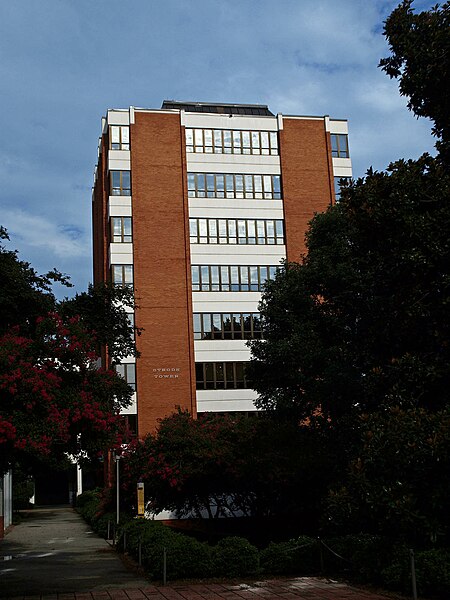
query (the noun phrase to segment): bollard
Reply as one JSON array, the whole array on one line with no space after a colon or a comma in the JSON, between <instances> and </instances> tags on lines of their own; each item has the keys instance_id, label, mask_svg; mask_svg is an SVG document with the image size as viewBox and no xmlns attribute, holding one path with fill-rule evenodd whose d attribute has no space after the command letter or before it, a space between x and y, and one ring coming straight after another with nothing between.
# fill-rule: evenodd
<instances>
[{"instance_id":1,"label":"bollard","mask_svg":"<svg viewBox=\"0 0 450 600\"><path fill-rule=\"evenodd\" d=\"M167 556L166 547L163 547L163 585L166 585L167 579Z\"/></svg>"},{"instance_id":2,"label":"bollard","mask_svg":"<svg viewBox=\"0 0 450 600\"><path fill-rule=\"evenodd\" d=\"M416 576L415 569L415 562L414 551L415 550L411 549L409 550L410 554L411 578L413 600L417 600L418 597L417 594Z\"/></svg>"},{"instance_id":3,"label":"bollard","mask_svg":"<svg viewBox=\"0 0 450 600\"><path fill-rule=\"evenodd\" d=\"M320 537L316 538L318 539L320 555L320 566L321 574L323 575L325 570L324 565L324 559L323 548Z\"/></svg>"},{"instance_id":4,"label":"bollard","mask_svg":"<svg viewBox=\"0 0 450 600\"><path fill-rule=\"evenodd\" d=\"M141 539L139 536L138 541L138 562L139 566L142 566L142 548Z\"/></svg>"}]
</instances>

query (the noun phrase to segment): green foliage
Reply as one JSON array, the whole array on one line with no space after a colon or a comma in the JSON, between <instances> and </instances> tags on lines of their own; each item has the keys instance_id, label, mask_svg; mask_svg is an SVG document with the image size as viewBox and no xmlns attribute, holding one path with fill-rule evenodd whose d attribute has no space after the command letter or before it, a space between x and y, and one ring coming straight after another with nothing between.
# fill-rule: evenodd
<instances>
[{"instance_id":1,"label":"green foliage","mask_svg":"<svg viewBox=\"0 0 450 600\"><path fill-rule=\"evenodd\" d=\"M283 542L277 543L271 542L268 547L262 550L260 554L260 561L261 567L265 573L273 575L309 575L318 573L320 569L320 557L318 541L306 536L300 536L299 538Z\"/></svg>"},{"instance_id":2,"label":"green foliage","mask_svg":"<svg viewBox=\"0 0 450 600\"><path fill-rule=\"evenodd\" d=\"M450 595L450 549L433 549L428 551L417 552L415 556L416 578L418 594L430 596L447 600ZM391 589L397 590L407 594L411 592L410 559L409 552L405 551L393 563L382 571L382 577L383 583Z\"/></svg>"},{"instance_id":3,"label":"green foliage","mask_svg":"<svg viewBox=\"0 0 450 600\"><path fill-rule=\"evenodd\" d=\"M437 5L430 10L415 14L412 8L413 0L404 0L392 13L386 21L384 31L391 53L390 57L380 60L380 66L389 76L399 80L400 93L409 98L407 107L418 116L428 117L434 121L433 133L442 141L438 145L440 152L448 156L450 137L448 97L450 97L450 49L449 32L450 24L450 3L446 2L441 6Z\"/></svg>"},{"instance_id":4,"label":"green foliage","mask_svg":"<svg viewBox=\"0 0 450 600\"><path fill-rule=\"evenodd\" d=\"M317 509L326 492L326 485L334 474L332 468L334 448L324 432L311 426L298 427L296 423L278 422L261 417L252 419L223 416L206 416L194 421L187 413L181 412L161 421L157 433L129 446L122 459L122 500L131 507L136 501L136 481L145 482L145 496L149 511L157 512L165 509L175 511L178 516L189 515L212 518L237 516L303 515L312 522L317 521Z\"/></svg>"},{"instance_id":5,"label":"green foliage","mask_svg":"<svg viewBox=\"0 0 450 600\"><path fill-rule=\"evenodd\" d=\"M233 577L231 578L253 575L257 573L259 568L259 556L257 548L251 544L244 538L234 536L221 539L214 548L214 562L215 572L219 575L225 577Z\"/></svg>"},{"instance_id":6,"label":"green foliage","mask_svg":"<svg viewBox=\"0 0 450 600\"><path fill-rule=\"evenodd\" d=\"M121 530L119 542L119 547L123 548L124 542L124 536L126 536L126 550L137 559L139 542L141 542L142 562L144 567L151 578L161 580L163 576L163 553L166 549L167 578L171 580L186 578L194 578L207 577L212 574L212 567L211 548L206 544L184 535L173 531L168 527L159 522L140 519L135 519L125 524Z\"/></svg>"},{"instance_id":7,"label":"green foliage","mask_svg":"<svg viewBox=\"0 0 450 600\"><path fill-rule=\"evenodd\" d=\"M330 492L325 518L330 530L335 526L338 531L357 531L362 530L382 533L415 543L436 542L440 536L450 536L450 521L447 508L450 491L450 482L443 474L450 471L450 413L448 409L433 413L425 409L412 408L386 407L383 411L361 416L358 425L360 439L349 465L347 476L342 484Z\"/></svg>"}]
</instances>

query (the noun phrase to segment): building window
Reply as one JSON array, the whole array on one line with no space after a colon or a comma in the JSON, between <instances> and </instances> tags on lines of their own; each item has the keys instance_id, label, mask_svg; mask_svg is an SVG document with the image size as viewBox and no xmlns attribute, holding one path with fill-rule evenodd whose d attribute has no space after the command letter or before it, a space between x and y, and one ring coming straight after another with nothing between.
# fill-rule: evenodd
<instances>
[{"instance_id":1,"label":"building window","mask_svg":"<svg viewBox=\"0 0 450 600\"><path fill-rule=\"evenodd\" d=\"M332 157L349 158L348 137L346 134L331 134Z\"/></svg>"},{"instance_id":2,"label":"building window","mask_svg":"<svg viewBox=\"0 0 450 600\"><path fill-rule=\"evenodd\" d=\"M253 244L265 245L284 244L284 227L283 220L226 219L189 218L190 232L190 242L193 244Z\"/></svg>"},{"instance_id":3,"label":"building window","mask_svg":"<svg viewBox=\"0 0 450 600\"><path fill-rule=\"evenodd\" d=\"M281 199L281 179L279 175L234 174L206 173L188 173L188 196L200 198L235 198L239 199L243 198L258 199Z\"/></svg>"},{"instance_id":4,"label":"building window","mask_svg":"<svg viewBox=\"0 0 450 600\"><path fill-rule=\"evenodd\" d=\"M129 133L129 126L117 126L113 125L115 126L110 126L110 149L115 150L130 150Z\"/></svg>"},{"instance_id":5,"label":"building window","mask_svg":"<svg viewBox=\"0 0 450 600\"><path fill-rule=\"evenodd\" d=\"M260 313L194 313L193 317L194 337L195 340L214 340L241 339L259 339L263 337Z\"/></svg>"},{"instance_id":6,"label":"building window","mask_svg":"<svg viewBox=\"0 0 450 600\"><path fill-rule=\"evenodd\" d=\"M226 265L192 265L191 269L192 277L192 291L225 291L229 292L237 291L241 292L248 291L261 291L264 284L268 279L274 279L276 275L277 271L281 267L273 266L246 266L238 265L234 266Z\"/></svg>"},{"instance_id":7,"label":"building window","mask_svg":"<svg viewBox=\"0 0 450 600\"><path fill-rule=\"evenodd\" d=\"M121 376L134 391L136 390L136 365L133 363L123 363L121 364L115 365L115 369L117 373Z\"/></svg>"},{"instance_id":8,"label":"building window","mask_svg":"<svg viewBox=\"0 0 450 600\"><path fill-rule=\"evenodd\" d=\"M132 224L131 217L111 217L111 234L112 242L117 243L132 243Z\"/></svg>"},{"instance_id":9,"label":"building window","mask_svg":"<svg viewBox=\"0 0 450 600\"><path fill-rule=\"evenodd\" d=\"M341 192L341 181L343 186L347 185L348 183L351 179L350 177L346 177L334 176L334 188L336 201L338 202L340 198Z\"/></svg>"},{"instance_id":10,"label":"building window","mask_svg":"<svg viewBox=\"0 0 450 600\"><path fill-rule=\"evenodd\" d=\"M133 286L133 265L111 265L111 271L112 281L114 285L122 287L128 286L131 287Z\"/></svg>"},{"instance_id":11,"label":"building window","mask_svg":"<svg viewBox=\"0 0 450 600\"><path fill-rule=\"evenodd\" d=\"M196 390L207 389L240 389L251 388L251 384L246 375L245 362L213 362L209 363L196 363Z\"/></svg>"},{"instance_id":12,"label":"building window","mask_svg":"<svg viewBox=\"0 0 450 600\"><path fill-rule=\"evenodd\" d=\"M229 130L211 129L196 129L188 128L185 130L186 138L186 152L192 153L240 154L267 155L278 155L278 132L268 131Z\"/></svg>"},{"instance_id":13,"label":"building window","mask_svg":"<svg viewBox=\"0 0 450 600\"><path fill-rule=\"evenodd\" d=\"M127 170L122 170L118 171L110 171L110 195L131 195L131 172Z\"/></svg>"}]
</instances>

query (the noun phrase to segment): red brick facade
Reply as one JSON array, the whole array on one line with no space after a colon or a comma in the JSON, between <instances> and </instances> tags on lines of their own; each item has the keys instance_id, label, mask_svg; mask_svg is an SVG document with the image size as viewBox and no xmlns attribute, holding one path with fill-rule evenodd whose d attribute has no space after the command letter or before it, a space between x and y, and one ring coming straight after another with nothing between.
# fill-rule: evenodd
<instances>
[{"instance_id":1,"label":"red brick facade","mask_svg":"<svg viewBox=\"0 0 450 600\"><path fill-rule=\"evenodd\" d=\"M141 356L137 363L138 429L140 437L154 430L158 419L172 413L176 405L195 413L195 367L193 343L189 249L187 197L184 182L186 178L183 142L179 114L136 113L136 124L131 126L132 160L131 164L133 209L134 285L137 307L135 315L136 326L144 328L144 333L136 341Z\"/></svg>"}]
</instances>

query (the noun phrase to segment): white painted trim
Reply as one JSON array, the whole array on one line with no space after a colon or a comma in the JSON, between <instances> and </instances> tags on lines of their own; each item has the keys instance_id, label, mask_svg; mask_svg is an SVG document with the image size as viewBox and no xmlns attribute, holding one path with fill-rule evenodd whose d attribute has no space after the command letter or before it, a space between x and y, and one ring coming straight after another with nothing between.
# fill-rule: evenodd
<instances>
[{"instance_id":1,"label":"white painted trim","mask_svg":"<svg viewBox=\"0 0 450 600\"><path fill-rule=\"evenodd\" d=\"M282 202L277 200L280 204L280 208L275 208L271 205L270 208L257 208L253 207L245 208L235 208L211 206L201 207L195 207L189 206L189 217L194 218L223 218L230 219L234 218L239 219L284 219L284 214L282 206ZM255 205L255 200L251 202Z\"/></svg>"},{"instance_id":2,"label":"white painted trim","mask_svg":"<svg viewBox=\"0 0 450 600\"><path fill-rule=\"evenodd\" d=\"M262 116L217 114L192 112L185 112L183 119L185 127L192 128L205 128L231 130L266 131L278 131L278 126L277 117L273 116Z\"/></svg>"},{"instance_id":3,"label":"white painted trim","mask_svg":"<svg viewBox=\"0 0 450 600\"><path fill-rule=\"evenodd\" d=\"M330 133L341 134L348 134L348 122L345 120L336 120L330 119L329 122L329 126L330 128L326 131L330 131Z\"/></svg>"},{"instance_id":4,"label":"white painted trim","mask_svg":"<svg viewBox=\"0 0 450 600\"><path fill-rule=\"evenodd\" d=\"M129 109L109 109L107 112L107 119L108 125L129 125Z\"/></svg>"},{"instance_id":5,"label":"white painted trim","mask_svg":"<svg viewBox=\"0 0 450 600\"><path fill-rule=\"evenodd\" d=\"M273 156L230 154L215 154L193 153L187 153L187 172L194 172L223 173L235 173L256 174L277 175L281 174L280 158L278 155Z\"/></svg>"},{"instance_id":6,"label":"white painted trim","mask_svg":"<svg viewBox=\"0 0 450 600\"><path fill-rule=\"evenodd\" d=\"M274 210L278 211L283 210L283 201L280 199L244 199L214 198L193 198L188 198L189 212L192 209L205 209L205 213L203 216L207 217L206 210L211 210L211 216L215 216L213 211L221 211L221 214L226 214L222 211L236 211L243 210L248 211L248 219L254 214L256 210Z\"/></svg>"},{"instance_id":7,"label":"white painted trim","mask_svg":"<svg viewBox=\"0 0 450 600\"><path fill-rule=\"evenodd\" d=\"M132 203L131 196L108 196L108 216L132 216Z\"/></svg>"},{"instance_id":8,"label":"white painted trim","mask_svg":"<svg viewBox=\"0 0 450 600\"><path fill-rule=\"evenodd\" d=\"M286 257L286 249L285 245L264 245L259 246L247 245L236 245L190 244L191 264L196 265L207 265L211 264L224 265L273 265L278 266L281 260Z\"/></svg>"},{"instance_id":9,"label":"white painted trim","mask_svg":"<svg viewBox=\"0 0 450 600\"><path fill-rule=\"evenodd\" d=\"M198 412L204 412L209 411L213 412L242 411L252 411L256 410L254 403L258 395L254 390L246 389L240 390L197 390L196 394L197 402L197 408Z\"/></svg>"}]
</instances>

